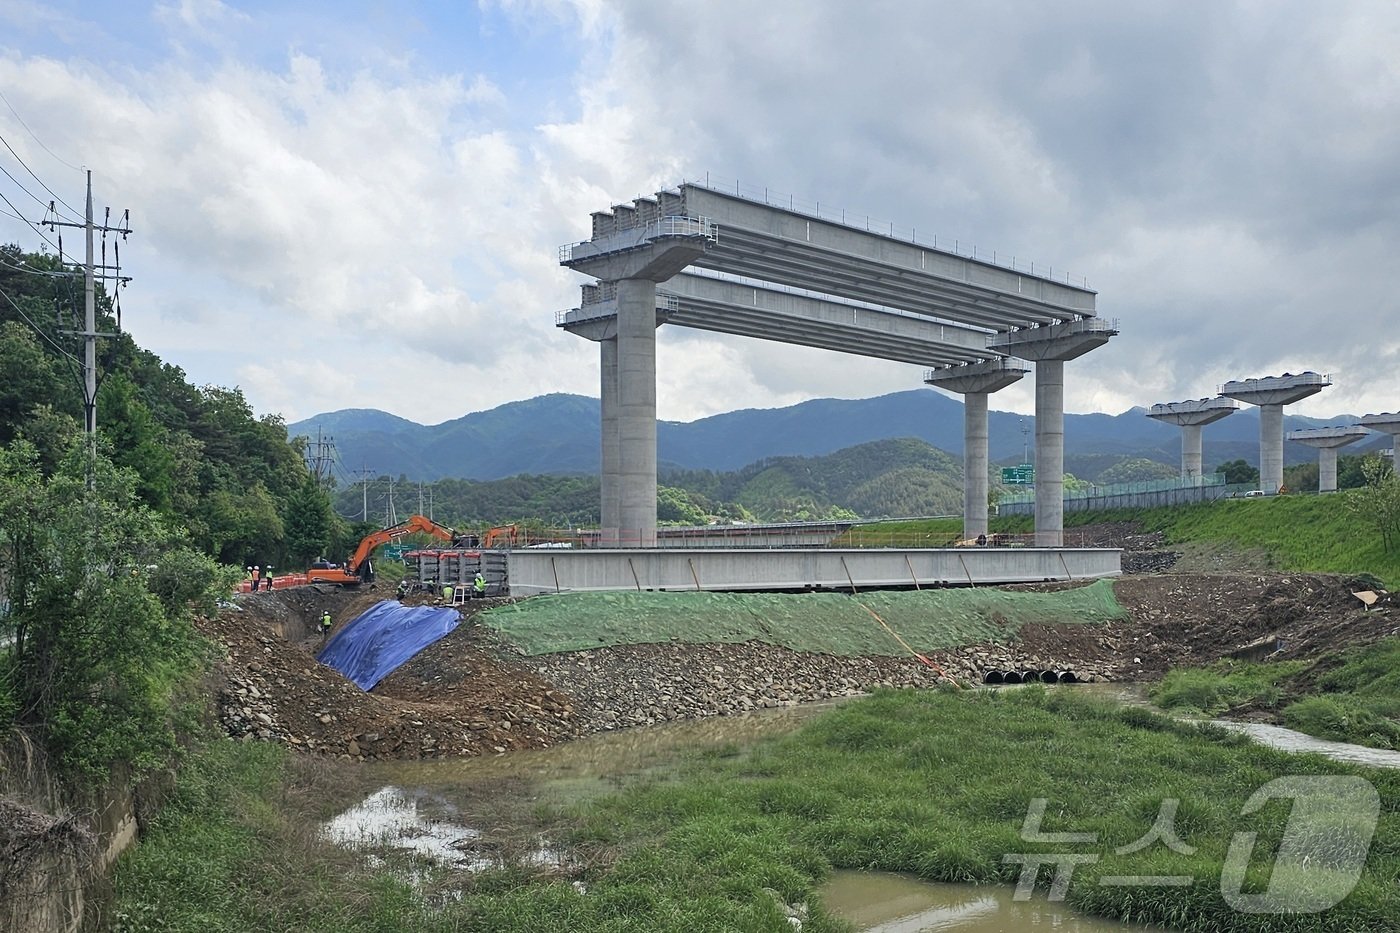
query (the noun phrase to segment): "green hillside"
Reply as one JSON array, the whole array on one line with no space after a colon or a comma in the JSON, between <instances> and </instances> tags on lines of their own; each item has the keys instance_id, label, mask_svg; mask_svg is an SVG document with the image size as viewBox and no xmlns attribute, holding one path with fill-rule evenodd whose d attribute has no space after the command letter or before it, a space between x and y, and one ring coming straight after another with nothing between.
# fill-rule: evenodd
<instances>
[{"instance_id":1,"label":"green hillside","mask_svg":"<svg viewBox=\"0 0 1400 933\"><path fill-rule=\"evenodd\" d=\"M1264 552L1272 566L1282 570L1374 574L1392 588L1400 587L1400 539L1387 548L1376 526L1351 508L1363 491L1357 490L1322 496L1285 496L1251 499L1232 499L1190 506L1131 510L1125 509L1065 513L1066 528L1109 522L1135 522L1145 531L1162 531L1168 545L1189 550L1193 546ZM921 536L942 540L959 531L961 521L945 519L882 523L858 529L865 540L877 543L883 539L912 541ZM1024 533L1033 530L1030 516L1011 516L992 520L993 531Z\"/></svg>"},{"instance_id":2,"label":"green hillside","mask_svg":"<svg viewBox=\"0 0 1400 933\"><path fill-rule=\"evenodd\" d=\"M917 439L904 438L860 444L824 456L767 458L735 472L666 469L659 474L658 517L663 523L702 524L712 521L779 521L828 520L900 515L952 513L961 507L961 462ZM452 479L422 484L423 503L431 501L436 519L461 528L527 520L554 527L596 524L599 520L599 482L595 475L524 474L497 480L480 481ZM359 517L367 504L372 521L382 516L389 497L390 477L380 477L366 486L342 489L335 500L338 511L346 517ZM418 508L419 486L402 477L395 481L398 514Z\"/></svg>"}]
</instances>

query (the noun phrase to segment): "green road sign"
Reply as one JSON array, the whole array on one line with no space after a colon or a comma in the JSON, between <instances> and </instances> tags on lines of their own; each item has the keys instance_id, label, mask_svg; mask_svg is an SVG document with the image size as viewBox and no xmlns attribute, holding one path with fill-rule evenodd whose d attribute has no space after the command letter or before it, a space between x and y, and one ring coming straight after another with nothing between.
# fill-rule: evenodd
<instances>
[{"instance_id":1,"label":"green road sign","mask_svg":"<svg viewBox=\"0 0 1400 933\"><path fill-rule=\"evenodd\" d=\"M1003 467L1001 471L1001 480L1004 485L1034 485L1034 468L1032 464L1023 463L1013 467Z\"/></svg>"}]
</instances>

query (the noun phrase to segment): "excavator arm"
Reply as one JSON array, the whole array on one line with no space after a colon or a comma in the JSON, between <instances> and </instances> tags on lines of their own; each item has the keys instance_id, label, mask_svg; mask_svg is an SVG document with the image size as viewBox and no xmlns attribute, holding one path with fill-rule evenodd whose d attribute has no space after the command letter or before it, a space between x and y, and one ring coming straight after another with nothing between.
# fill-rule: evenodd
<instances>
[{"instance_id":1,"label":"excavator arm","mask_svg":"<svg viewBox=\"0 0 1400 933\"><path fill-rule=\"evenodd\" d=\"M456 541L457 535L452 529L441 525L422 515L414 515L405 521L391 527L376 531L364 537L342 568L320 569L314 568L307 571L308 583L332 583L344 585L356 585L363 582L372 582L373 574L370 556L377 547L416 532L424 533L448 542Z\"/></svg>"}]
</instances>

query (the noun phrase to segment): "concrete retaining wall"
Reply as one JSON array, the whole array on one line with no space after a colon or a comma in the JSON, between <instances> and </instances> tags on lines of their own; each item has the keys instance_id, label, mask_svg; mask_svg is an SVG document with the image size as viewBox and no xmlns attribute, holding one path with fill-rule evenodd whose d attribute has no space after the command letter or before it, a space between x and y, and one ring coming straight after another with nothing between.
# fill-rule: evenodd
<instances>
[{"instance_id":1,"label":"concrete retaining wall","mask_svg":"<svg viewBox=\"0 0 1400 933\"><path fill-rule=\"evenodd\" d=\"M1121 574L1121 551L1116 549L965 548L961 549L787 549L768 551L665 548L628 550L518 550L510 553L510 594L520 596L548 592L630 590L842 590L886 587L989 584L1110 577Z\"/></svg>"}]
</instances>

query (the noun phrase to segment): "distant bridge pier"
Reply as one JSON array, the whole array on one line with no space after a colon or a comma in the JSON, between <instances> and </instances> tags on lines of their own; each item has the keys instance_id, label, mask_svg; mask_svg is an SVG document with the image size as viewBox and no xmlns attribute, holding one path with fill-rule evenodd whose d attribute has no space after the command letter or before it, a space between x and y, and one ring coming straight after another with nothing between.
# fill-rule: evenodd
<instances>
[{"instance_id":1,"label":"distant bridge pier","mask_svg":"<svg viewBox=\"0 0 1400 933\"><path fill-rule=\"evenodd\" d=\"M1296 375L1287 373L1277 377L1253 378L1228 382L1220 388L1220 395L1260 407L1260 488L1267 494L1276 494L1283 485L1283 407L1315 394L1331 384L1328 377L1311 372Z\"/></svg>"},{"instance_id":2,"label":"distant bridge pier","mask_svg":"<svg viewBox=\"0 0 1400 933\"><path fill-rule=\"evenodd\" d=\"M1362 426L1343 426L1301 430L1290 432L1285 436L1286 440L1297 442L1317 449L1319 457L1318 492L1323 493L1337 491L1337 462L1339 449L1360 440L1370 433Z\"/></svg>"},{"instance_id":3,"label":"distant bridge pier","mask_svg":"<svg viewBox=\"0 0 1400 933\"><path fill-rule=\"evenodd\" d=\"M924 378L926 384L964 395L964 483L963 538L972 540L988 532L988 488L989 454L988 408L989 394L1018 382L1029 370L1022 361L1000 357L978 362L937 368L927 371Z\"/></svg>"},{"instance_id":4,"label":"distant bridge pier","mask_svg":"<svg viewBox=\"0 0 1400 933\"><path fill-rule=\"evenodd\" d=\"M1118 332L1116 323L1092 317L997 334L989 342L989 347L1036 362L1035 424L1036 442L1035 477L1035 543L1037 547L1061 547L1063 543L1064 363L1103 345Z\"/></svg>"},{"instance_id":5,"label":"distant bridge pier","mask_svg":"<svg viewBox=\"0 0 1400 933\"><path fill-rule=\"evenodd\" d=\"M1238 404L1232 399L1217 396L1216 398L1157 404L1147 411L1147 417L1167 423L1178 425L1182 430L1182 478L1192 482L1199 482L1203 474L1202 427L1220 420L1238 410Z\"/></svg>"},{"instance_id":6,"label":"distant bridge pier","mask_svg":"<svg viewBox=\"0 0 1400 933\"><path fill-rule=\"evenodd\" d=\"M1379 414L1367 414L1357 422L1362 426L1379 432L1391 435L1392 441L1392 463L1400 471L1400 459L1396 459L1395 455L1400 446L1400 413L1383 413Z\"/></svg>"}]
</instances>

